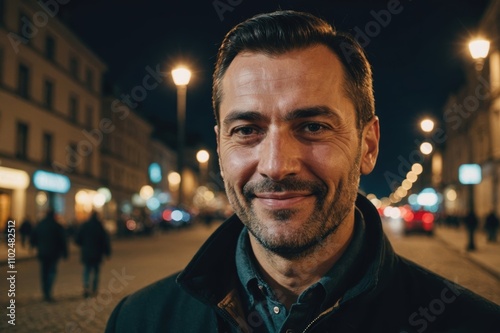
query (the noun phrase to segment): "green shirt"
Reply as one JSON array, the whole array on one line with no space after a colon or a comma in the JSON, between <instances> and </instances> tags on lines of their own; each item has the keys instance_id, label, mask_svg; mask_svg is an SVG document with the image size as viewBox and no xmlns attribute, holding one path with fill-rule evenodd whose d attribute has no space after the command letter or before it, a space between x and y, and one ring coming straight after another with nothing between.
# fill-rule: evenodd
<instances>
[{"instance_id":1,"label":"green shirt","mask_svg":"<svg viewBox=\"0 0 500 333\"><path fill-rule=\"evenodd\" d=\"M322 312L336 304L346 290L360 280L365 262L363 255L365 223L361 213L356 207L354 231L352 239L344 253L331 269L316 283L312 285L303 292L289 310L280 302L279 298L263 279L252 251L247 228L243 228L238 240L236 251L236 264L238 276L243 287L242 292L247 302L245 305L247 321L255 332L302 332L307 326L312 321Z\"/></svg>"}]
</instances>

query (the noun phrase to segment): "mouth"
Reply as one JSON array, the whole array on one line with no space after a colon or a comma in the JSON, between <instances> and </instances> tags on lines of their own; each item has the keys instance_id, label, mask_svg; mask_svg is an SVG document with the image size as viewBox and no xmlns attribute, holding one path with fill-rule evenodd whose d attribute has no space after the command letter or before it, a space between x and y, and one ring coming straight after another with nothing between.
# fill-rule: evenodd
<instances>
[{"instance_id":1,"label":"mouth","mask_svg":"<svg viewBox=\"0 0 500 333\"><path fill-rule=\"evenodd\" d=\"M260 204L270 209L289 209L296 208L298 204L302 203L309 198L313 197L313 195L309 193L289 192L273 192L269 193L256 193L254 199Z\"/></svg>"}]
</instances>

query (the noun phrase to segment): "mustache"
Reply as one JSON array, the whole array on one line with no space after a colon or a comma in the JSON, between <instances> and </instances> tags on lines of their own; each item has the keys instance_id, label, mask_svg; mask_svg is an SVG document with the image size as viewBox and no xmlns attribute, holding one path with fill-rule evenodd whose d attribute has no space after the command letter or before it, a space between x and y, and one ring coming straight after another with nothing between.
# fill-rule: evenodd
<instances>
[{"instance_id":1,"label":"mustache","mask_svg":"<svg viewBox=\"0 0 500 333\"><path fill-rule=\"evenodd\" d=\"M323 194L327 192L327 188L326 185L319 181L299 180L301 179L287 178L279 181L275 181L268 178L265 178L261 180L254 182L250 182L244 185L243 190L243 195L248 199L252 199L256 197L255 193L267 192L265 193L274 192L299 191L308 192L314 195Z\"/></svg>"}]
</instances>

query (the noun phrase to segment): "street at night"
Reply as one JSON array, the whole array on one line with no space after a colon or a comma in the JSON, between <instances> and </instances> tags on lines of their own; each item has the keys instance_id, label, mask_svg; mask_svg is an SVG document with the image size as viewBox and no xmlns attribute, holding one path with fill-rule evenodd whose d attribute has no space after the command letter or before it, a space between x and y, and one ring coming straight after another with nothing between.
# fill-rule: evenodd
<instances>
[{"instance_id":1,"label":"street at night","mask_svg":"<svg viewBox=\"0 0 500 333\"><path fill-rule=\"evenodd\" d=\"M74 247L69 260L60 262L55 287L55 303L46 303L42 301L39 279L39 265L36 259L21 260L17 265L16 306L16 327L9 326L5 321L0 322L0 331L9 328L9 332L69 332L99 332L103 331L110 313L121 298L130 293L183 268L202 243L219 224L215 223L209 227L202 225L196 225L189 229L179 230L147 237L138 237L113 241L113 254L111 259L103 264L100 285L100 292L97 297L86 299L82 297L81 273L82 267L79 261L79 253ZM500 280L470 260L466 256L446 243L445 234L438 229L435 238L424 235L415 235L404 237L392 225L398 222L385 221L385 229L395 249L404 256L493 301L500 305ZM483 243L477 234L479 254ZM5 293L6 283L2 283L0 292ZM496 251L500 251L500 244L495 244ZM5 266L0 266L5 275ZM2 302L1 307L5 308L6 304Z\"/></svg>"},{"instance_id":2,"label":"street at night","mask_svg":"<svg viewBox=\"0 0 500 333\"><path fill-rule=\"evenodd\" d=\"M500 0L420 0L348 1L292 0L134 1L112 0L0 0L0 284L1 332L42 333L126 332L295 333L354 332L439 333L499 332L500 323ZM182 275L154 283L183 270L190 263ZM205 242L218 229L215 241Z\"/></svg>"}]
</instances>

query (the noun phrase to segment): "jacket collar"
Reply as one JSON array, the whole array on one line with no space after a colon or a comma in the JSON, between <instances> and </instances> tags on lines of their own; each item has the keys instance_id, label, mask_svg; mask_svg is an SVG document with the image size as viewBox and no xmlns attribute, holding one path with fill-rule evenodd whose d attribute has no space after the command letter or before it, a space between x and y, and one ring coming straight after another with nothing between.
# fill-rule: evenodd
<instances>
[{"instance_id":1,"label":"jacket collar","mask_svg":"<svg viewBox=\"0 0 500 333\"><path fill-rule=\"evenodd\" d=\"M186 291L199 300L212 306L216 306L230 294L234 292L236 280L238 280L234 255L236 251L236 244L243 225L237 216L233 215L222 224L206 241L183 271L177 276L177 281ZM367 265L367 269L364 275L356 286L346 291L340 304L350 301L364 293L368 298L375 297L380 291L380 287L387 284L391 277L397 257L382 230L381 220L377 211L370 201L360 194L357 195L356 206L365 218L367 247L365 247L372 256L371 262Z\"/></svg>"}]
</instances>

